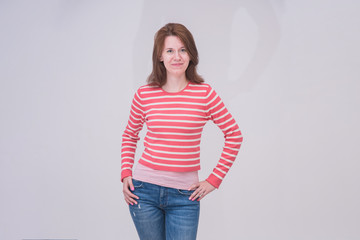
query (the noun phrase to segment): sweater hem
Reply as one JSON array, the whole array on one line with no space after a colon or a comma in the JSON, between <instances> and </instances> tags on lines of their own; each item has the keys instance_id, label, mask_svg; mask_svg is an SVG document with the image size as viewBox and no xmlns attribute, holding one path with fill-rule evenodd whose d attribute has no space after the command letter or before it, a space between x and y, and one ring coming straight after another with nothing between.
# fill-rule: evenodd
<instances>
[{"instance_id":1,"label":"sweater hem","mask_svg":"<svg viewBox=\"0 0 360 240\"><path fill-rule=\"evenodd\" d=\"M200 165L195 167L182 167L180 168L176 166L172 167L173 166L160 166L149 163L141 159L140 158L139 163L140 163L146 166L156 170L168 171L179 172L186 172L197 171L201 169Z\"/></svg>"}]
</instances>

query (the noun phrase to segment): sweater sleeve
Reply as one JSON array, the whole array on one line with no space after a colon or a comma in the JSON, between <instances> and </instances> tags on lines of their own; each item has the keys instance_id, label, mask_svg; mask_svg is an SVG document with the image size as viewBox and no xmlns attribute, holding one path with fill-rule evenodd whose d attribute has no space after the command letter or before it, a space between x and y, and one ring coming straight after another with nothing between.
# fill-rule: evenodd
<instances>
[{"instance_id":1,"label":"sweater sleeve","mask_svg":"<svg viewBox=\"0 0 360 240\"><path fill-rule=\"evenodd\" d=\"M206 108L207 113L211 120L220 128L224 135L225 140L223 150L220 158L216 166L212 172L206 180L212 185L217 188L219 187L222 181L232 165L235 160L243 140L242 134L235 120L225 106L221 99L213 89L209 86L209 91L207 92L206 101L207 101Z\"/></svg>"},{"instance_id":2,"label":"sweater sleeve","mask_svg":"<svg viewBox=\"0 0 360 240\"><path fill-rule=\"evenodd\" d=\"M121 157L122 160L121 165L121 182L125 177L132 176L132 169L134 162L135 153L137 145L137 143L140 138L138 135L142 128L145 120L143 107L142 102L140 95L140 88L135 94L132 103L128 123L122 136Z\"/></svg>"}]
</instances>

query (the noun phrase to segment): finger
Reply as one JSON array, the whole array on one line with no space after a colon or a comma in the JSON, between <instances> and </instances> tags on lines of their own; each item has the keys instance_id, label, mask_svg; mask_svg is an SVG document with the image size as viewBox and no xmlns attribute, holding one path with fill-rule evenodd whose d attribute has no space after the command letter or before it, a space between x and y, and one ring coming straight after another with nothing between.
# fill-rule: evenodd
<instances>
[{"instance_id":1,"label":"finger","mask_svg":"<svg viewBox=\"0 0 360 240\"><path fill-rule=\"evenodd\" d=\"M125 201L130 204L133 205L133 204L137 204L137 203L136 199L140 199L135 195L133 194L124 194Z\"/></svg>"},{"instance_id":2,"label":"finger","mask_svg":"<svg viewBox=\"0 0 360 240\"><path fill-rule=\"evenodd\" d=\"M199 190L198 189L196 190L190 195L189 200L192 200L197 194Z\"/></svg>"},{"instance_id":3,"label":"finger","mask_svg":"<svg viewBox=\"0 0 360 240\"><path fill-rule=\"evenodd\" d=\"M128 182L131 190L134 191L134 188L133 183L131 179L130 178Z\"/></svg>"},{"instance_id":4,"label":"finger","mask_svg":"<svg viewBox=\"0 0 360 240\"><path fill-rule=\"evenodd\" d=\"M125 198L125 202L129 205L133 205L138 203L133 199L131 198Z\"/></svg>"},{"instance_id":5,"label":"finger","mask_svg":"<svg viewBox=\"0 0 360 240\"><path fill-rule=\"evenodd\" d=\"M132 198L139 199L139 197L131 192L129 189L125 189L123 192L126 197Z\"/></svg>"},{"instance_id":6,"label":"finger","mask_svg":"<svg viewBox=\"0 0 360 240\"><path fill-rule=\"evenodd\" d=\"M126 177L128 178L124 179L123 184L123 190L127 189L131 189L133 192L134 188L131 177Z\"/></svg>"},{"instance_id":7,"label":"finger","mask_svg":"<svg viewBox=\"0 0 360 240\"><path fill-rule=\"evenodd\" d=\"M188 190L189 191L194 190L200 186L200 183L194 183L196 184L192 184Z\"/></svg>"},{"instance_id":8,"label":"finger","mask_svg":"<svg viewBox=\"0 0 360 240\"><path fill-rule=\"evenodd\" d=\"M199 201L204 198L207 194L206 192L202 194L201 194L199 198L196 200Z\"/></svg>"},{"instance_id":9,"label":"finger","mask_svg":"<svg viewBox=\"0 0 360 240\"><path fill-rule=\"evenodd\" d=\"M127 205L130 205L131 204L129 200L128 199L124 197L124 199Z\"/></svg>"},{"instance_id":10,"label":"finger","mask_svg":"<svg viewBox=\"0 0 360 240\"><path fill-rule=\"evenodd\" d=\"M137 201L135 199L131 198L127 197L129 198L125 198L125 200L127 203L132 205L137 204Z\"/></svg>"},{"instance_id":11,"label":"finger","mask_svg":"<svg viewBox=\"0 0 360 240\"><path fill-rule=\"evenodd\" d=\"M190 200L194 201L192 200L195 200L199 195L200 197L200 195L202 191L200 188L197 188L191 195L189 199Z\"/></svg>"},{"instance_id":12,"label":"finger","mask_svg":"<svg viewBox=\"0 0 360 240\"><path fill-rule=\"evenodd\" d=\"M194 196L191 200L193 201L200 198L202 195L200 192Z\"/></svg>"}]
</instances>

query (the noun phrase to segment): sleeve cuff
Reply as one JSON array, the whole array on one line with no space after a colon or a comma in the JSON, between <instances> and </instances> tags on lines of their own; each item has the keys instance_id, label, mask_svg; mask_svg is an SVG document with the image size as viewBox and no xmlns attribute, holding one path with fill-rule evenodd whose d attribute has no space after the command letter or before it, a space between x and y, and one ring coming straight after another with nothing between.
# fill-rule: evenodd
<instances>
[{"instance_id":1,"label":"sleeve cuff","mask_svg":"<svg viewBox=\"0 0 360 240\"><path fill-rule=\"evenodd\" d=\"M223 181L215 176L216 175L211 174L210 175L206 180L208 182L213 186L216 188L220 188L219 187L221 183Z\"/></svg>"},{"instance_id":2,"label":"sleeve cuff","mask_svg":"<svg viewBox=\"0 0 360 240\"><path fill-rule=\"evenodd\" d=\"M124 170L121 172L121 182L123 182L123 179L129 176L132 176L132 170L128 169Z\"/></svg>"}]
</instances>

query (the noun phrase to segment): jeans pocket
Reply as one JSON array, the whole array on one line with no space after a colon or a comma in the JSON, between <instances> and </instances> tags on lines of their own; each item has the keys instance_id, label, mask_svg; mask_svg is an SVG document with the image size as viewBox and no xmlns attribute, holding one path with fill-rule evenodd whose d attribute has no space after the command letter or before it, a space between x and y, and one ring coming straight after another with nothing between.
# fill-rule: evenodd
<instances>
[{"instance_id":1,"label":"jeans pocket","mask_svg":"<svg viewBox=\"0 0 360 240\"><path fill-rule=\"evenodd\" d=\"M143 182L135 179L132 179L132 181L134 188L139 188L143 186Z\"/></svg>"},{"instance_id":2,"label":"jeans pocket","mask_svg":"<svg viewBox=\"0 0 360 240\"><path fill-rule=\"evenodd\" d=\"M181 195L190 196L194 191L195 190L188 191L190 190L177 189L178 191Z\"/></svg>"}]
</instances>

